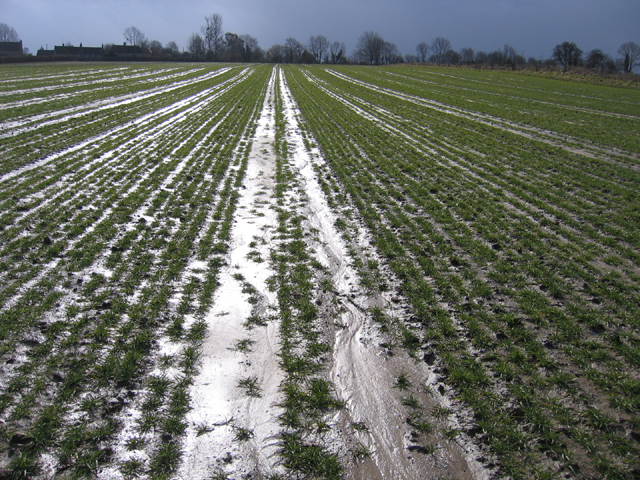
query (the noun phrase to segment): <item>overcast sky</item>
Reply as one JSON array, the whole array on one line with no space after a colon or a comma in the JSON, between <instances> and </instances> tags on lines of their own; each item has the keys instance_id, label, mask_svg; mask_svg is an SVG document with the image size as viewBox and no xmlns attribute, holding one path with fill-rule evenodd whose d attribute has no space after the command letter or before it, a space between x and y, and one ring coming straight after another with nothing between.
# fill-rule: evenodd
<instances>
[{"instance_id":1,"label":"overcast sky","mask_svg":"<svg viewBox=\"0 0 640 480\"><path fill-rule=\"evenodd\" d=\"M403 54L414 54L416 45L423 41L429 42L437 36L447 37L456 51L469 46L476 50L493 51L509 44L526 57L549 58L556 43L574 41L584 52L598 47L616 58L618 46L632 40L640 45L640 0L210 0L0 0L0 21L15 28L26 47L34 54L39 48L70 42L74 45L99 46L104 43L122 43L125 26L136 26L151 40L176 41L181 49L187 46L187 38L204 24L204 16L217 12L223 16L223 30L239 34L250 34L258 39L261 47L265 49L292 36L305 44L311 35L323 34L330 39L344 41L350 54L353 50L358 38L364 31L373 30L397 45Z\"/></svg>"}]
</instances>

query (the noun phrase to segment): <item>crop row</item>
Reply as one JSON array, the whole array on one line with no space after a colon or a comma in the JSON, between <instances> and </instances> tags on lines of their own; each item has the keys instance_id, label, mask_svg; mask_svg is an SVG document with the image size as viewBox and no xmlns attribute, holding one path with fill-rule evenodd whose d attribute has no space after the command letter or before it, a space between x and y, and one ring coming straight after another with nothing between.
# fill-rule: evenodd
<instances>
[{"instance_id":1,"label":"crop row","mask_svg":"<svg viewBox=\"0 0 640 480\"><path fill-rule=\"evenodd\" d=\"M106 76L100 79L92 79L88 81L75 81L68 79L63 85L60 78L53 79L50 85L19 90L14 88L8 91L4 97L0 91L0 109L3 119L10 119L10 125L22 124L26 120L41 118L49 118L55 115L59 116L69 111L77 110L84 102L89 101L106 103L113 100L115 96L122 97L129 95L133 97L138 91L149 90L152 85L158 86L172 79L180 79L194 73L194 70L181 69L176 72L164 72L153 70L142 72L132 72L128 75L119 75L110 78Z\"/></svg>"},{"instance_id":2,"label":"crop row","mask_svg":"<svg viewBox=\"0 0 640 480\"><path fill-rule=\"evenodd\" d=\"M299 183L298 174L294 166L287 134L288 125L284 114L283 99L284 79L279 71L279 77L275 92L275 114L276 126L275 151L276 155L275 194L278 216L278 244L271 257L272 267L275 273L270 280L272 287L277 293L281 344L279 354L285 377L282 386L284 411L279 420L283 429L280 435L281 451L284 466L292 472L310 477L327 478L339 478L342 468L335 455L329 452L324 445L323 436L329 429L327 422L329 414L345 406L334 397L332 384L326 379L327 357L331 347L325 336L323 322L316 301L321 290L323 275L305 240L304 216L299 213L305 206L304 194Z\"/></svg>"},{"instance_id":3,"label":"crop row","mask_svg":"<svg viewBox=\"0 0 640 480\"><path fill-rule=\"evenodd\" d=\"M202 318L210 306L227 247L238 189L241 184L257 116L264 97L266 68L235 68L220 75L214 70L179 88L122 112L99 111L86 131L80 118L73 120L59 145L81 142L81 147L60 152L37 168L23 169L3 179L1 258L3 267L0 351L3 367L0 402L3 436L12 440L3 450L14 476L33 473L91 475L114 455L114 441L125 422L121 412L134 407L141 411L129 449L148 451L147 464L127 463L123 468L132 475L144 468L160 476L174 469L179 459L179 439L185 428L184 415L188 407L188 387L195 372L199 343L207 330ZM166 337L182 345L174 356L155 357L158 342ZM145 375L153 368L179 370L175 378ZM52 156L57 146L47 146L45 131L33 145ZM10 155L16 155L17 142L2 145Z\"/></svg>"},{"instance_id":4,"label":"crop row","mask_svg":"<svg viewBox=\"0 0 640 480\"><path fill-rule=\"evenodd\" d=\"M83 242L99 249L94 225L125 191L131 193L146 181L145 189L138 195L161 194L148 178L157 169L171 171L194 145L197 138L182 127L187 114L201 113L204 104L201 97L189 102L181 103L140 123L140 128L123 131L119 137L109 137L103 142L94 141L92 151L78 150L59 159L52 166L32 170L26 175L7 181L6 193L13 195L2 205L6 208L2 216L4 249L2 256L8 260L13 256L13 264L7 263L5 273L7 280L5 286L10 296L41 269L40 264L49 262L66 243ZM77 261L85 264L92 261L79 248L73 247ZM50 221L58 228L62 243L58 244L56 234L49 235L47 225ZM159 138L168 132L175 132L171 140L165 142L162 148L157 148ZM43 257L41 251L32 247L48 244L47 254ZM152 163L139 162L142 154L154 159ZM20 261L26 252L29 263ZM213 99L222 92L208 93ZM223 83L215 89L225 88ZM151 149L151 155L144 152ZM46 223L40 225L39 219Z\"/></svg>"},{"instance_id":5,"label":"crop row","mask_svg":"<svg viewBox=\"0 0 640 480\"><path fill-rule=\"evenodd\" d=\"M621 477L638 468L638 411L640 340L637 334L638 304L637 170L633 141L622 142L628 119L578 111L574 116L588 115L621 127L616 141L584 133L598 152L612 142L622 149L615 155L581 154L565 147L580 140L559 141L567 131L552 119L557 105L536 103L549 119L532 126L545 130L532 131L516 113L521 100L503 98L498 106L475 111L457 103L458 87L441 81L436 88L407 78L425 76L408 68L392 70L406 77L402 82L390 80L391 76L356 68L329 69L292 67L286 71L291 88L330 166L325 178L326 191L337 206L354 207L374 236L376 245L400 281L413 313L407 323L429 362L435 357L440 374L474 412L476 425L466 433L480 437L498 456L503 472L518 477L550 475L569 470L574 475L604 474ZM589 108L606 111L610 103L593 98ZM466 99L477 87L473 78L464 84Z\"/></svg>"},{"instance_id":6,"label":"crop row","mask_svg":"<svg viewBox=\"0 0 640 480\"><path fill-rule=\"evenodd\" d=\"M39 104L34 107L38 113L19 113L25 108L9 109L8 113L12 115L11 120L0 124L6 157L1 170L2 174L33 162L37 159L42 160L72 145L79 147L81 141L100 135L110 136L124 129L132 127L128 123L172 105L190 95L195 96L208 86L211 79L217 77L221 80L227 80L237 73L240 68L230 69L222 68L216 71L189 71L187 77L165 78L156 84L147 82L134 86L128 85L126 78L121 79L118 87L113 87L98 95L91 91L71 100L63 99L66 109L55 105L53 111L41 113Z\"/></svg>"},{"instance_id":7,"label":"crop row","mask_svg":"<svg viewBox=\"0 0 640 480\"><path fill-rule=\"evenodd\" d=\"M390 68L381 74L363 71L352 74L354 79L361 79L407 93L412 93L426 99L479 114L490 115L497 120L514 122L561 135L575 137L581 143L589 145L594 143L614 149L637 151L640 141L635 126L638 121L638 99L633 90L622 90L618 88L586 85L575 86L562 81L538 80L513 76L505 83L502 73L486 74L488 78L482 81L475 76L469 76L462 72L456 72L449 75L424 69Z\"/></svg>"}]
</instances>

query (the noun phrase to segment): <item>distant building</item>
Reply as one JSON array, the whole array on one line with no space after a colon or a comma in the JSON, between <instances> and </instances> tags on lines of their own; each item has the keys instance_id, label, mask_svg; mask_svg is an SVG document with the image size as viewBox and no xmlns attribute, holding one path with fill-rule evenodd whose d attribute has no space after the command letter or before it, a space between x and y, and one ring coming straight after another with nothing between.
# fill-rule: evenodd
<instances>
[{"instance_id":1,"label":"distant building","mask_svg":"<svg viewBox=\"0 0 640 480\"><path fill-rule=\"evenodd\" d=\"M40 57L50 56L54 56L55 52L55 50L45 50L44 48L40 48L37 52L37 56Z\"/></svg>"},{"instance_id":2,"label":"distant building","mask_svg":"<svg viewBox=\"0 0 640 480\"><path fill-rule=\"evenodd\" d=\"M149 48L137 46L129 45L124 44L122 45L112 45L106 54L107 56L123 58L129 58L143 56L151 56L152 52Z\"/></svg>"},{"instance_id":3,"label":"distant building","mask_svg":"<svg viewBox=\"0 0 640 480\"><path fill-rule=\"evenodd\" d=\"M17 42L0 42L0 56L18 57L23 55L23 51L22 40Z\"/></svg>"},{"instance_id":4,"label":"distant building","mask_svg":"<svg viewBox=\"0 0 640 480\"><path fill-rule=\"evenodd\" d=\"M69 46L54 46L54 56L71 56L79 58L98 58L103 56L103 47L83 47L81 43L79 47Z\"/></svg>"}]
</instances>

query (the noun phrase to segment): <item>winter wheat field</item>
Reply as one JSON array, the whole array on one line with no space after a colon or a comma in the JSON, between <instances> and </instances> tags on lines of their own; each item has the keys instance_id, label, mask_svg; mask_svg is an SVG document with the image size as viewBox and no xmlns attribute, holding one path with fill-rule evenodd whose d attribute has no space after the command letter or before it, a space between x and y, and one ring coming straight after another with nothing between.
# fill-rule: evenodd
<instances>
[{"instance_id":1,"label":"winter wheat field","mask_svg":"<svg viewBox=\"0 0 640 480\"><path fill-rule=\"evenodd\" d=\"M640 466L640 89L553 79L515 73L403 66L381 68L308 66L81 64L0 67L0 478L197 479L339 479L639 478Z\"/></svg>"}]
</instances>

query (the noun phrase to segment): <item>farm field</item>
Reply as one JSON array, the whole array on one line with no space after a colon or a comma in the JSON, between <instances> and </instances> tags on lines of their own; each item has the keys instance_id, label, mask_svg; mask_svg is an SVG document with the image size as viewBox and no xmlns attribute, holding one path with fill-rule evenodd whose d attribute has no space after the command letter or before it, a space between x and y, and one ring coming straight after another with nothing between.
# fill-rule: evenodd
<instances>
[{"instance_id":1,"label":"farm field","mask_svg":"<svg viewBox=\"0 0 640 480\"><path fill-rule=\"evenodd\" d=\"M461 478L636 478L640 469L640 91L533 77L515 73L401 66L375 68L338 66L76 64L0 68L0 478Z\"/></svg>"}]
</instances>

